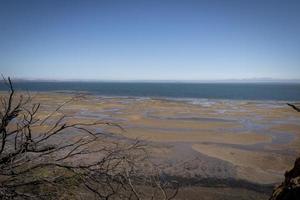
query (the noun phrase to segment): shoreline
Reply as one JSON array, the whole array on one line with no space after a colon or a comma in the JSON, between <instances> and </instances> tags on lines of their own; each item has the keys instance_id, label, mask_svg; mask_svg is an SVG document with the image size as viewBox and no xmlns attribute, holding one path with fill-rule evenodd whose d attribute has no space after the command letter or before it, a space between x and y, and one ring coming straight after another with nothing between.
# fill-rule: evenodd
<instances>
[{"instance_id":1,"label":"shoreline","mask_svg":"<svg viewBox=\"0 0 300 200\"><path fill-rule=\"evenodd\" d=\"M115 95L97 94L97 92L84 91L83 89L82 91L76 90L51 90L47 91L31 90L16 90L17 92L24 93L44 94L48 94L77 95L85 95L98 98L105 99L122 99L149 100L153 100L181 102L186 103L198 105L196 104L202 104L210 101L212 102L231 103L229 102L238 103L246 103L269 104L282 104L286 105L286 103L293 103L298 104L300 103L300 99L298 100L287 100L265 99L240 99L218 98L214 98L180 97L158 96L149 96L127 95ZM1 90L0 88L0 94L6 92L6 90Z\"/></svg>"}]
</instances>

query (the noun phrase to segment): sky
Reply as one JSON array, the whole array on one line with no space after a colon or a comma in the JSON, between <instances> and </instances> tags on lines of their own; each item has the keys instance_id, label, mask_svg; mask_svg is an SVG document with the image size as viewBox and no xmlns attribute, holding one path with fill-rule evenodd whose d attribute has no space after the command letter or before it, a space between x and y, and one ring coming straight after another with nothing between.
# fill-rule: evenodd
<instances>
[{"instance_id":1,"label":"sky","mask_svg":"<svg viewBox=\"0 0 300 200\"><path fill-rule=\"evenodd\" d=\"M0 0L0 72L5 76L28 79L72 80L212 80L269 78L276 79L300 79L300 1L257 0L184 0L180 1L174 0L147 1L139 0L111 0L105 1L97 0L18 0Z\"/></svg>"}]
</instances>

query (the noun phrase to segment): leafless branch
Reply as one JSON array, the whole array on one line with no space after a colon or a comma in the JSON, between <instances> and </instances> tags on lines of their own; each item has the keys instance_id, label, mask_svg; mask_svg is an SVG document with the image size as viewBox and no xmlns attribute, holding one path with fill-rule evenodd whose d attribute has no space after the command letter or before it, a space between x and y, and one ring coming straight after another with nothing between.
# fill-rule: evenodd
<instances>
[{"instance_id":1,"label":"leafless branch","mask_svg":"<svg viewBox=\"0 0 300 200\"><path fill-rule=\"evenodd\" d=\"M296 106L293 104L287 103L287 105L291 107L298 112L300 112L300 108Z\"/></svg>"}]
</instances>

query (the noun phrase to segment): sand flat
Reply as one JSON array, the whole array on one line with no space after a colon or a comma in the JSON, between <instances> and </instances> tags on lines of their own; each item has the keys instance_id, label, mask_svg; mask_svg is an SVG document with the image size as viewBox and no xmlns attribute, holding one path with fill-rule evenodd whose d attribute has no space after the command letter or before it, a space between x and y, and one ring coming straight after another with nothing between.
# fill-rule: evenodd
<instances>
[{"instance_id":1,"label":"sand flat","mask_svg":"<svg viewBox=\"0 0 300 200\"><path fill-rule=\"evenodd\" d=\"M234 133L216 133L212 131L201 132L193 131L195 132L190 131L184 132L173 131L151 130L153 131L143 129L135 128L130 128L124 133L127 137L134 138L138 138L146 140L161 142L200 142L213 142L217 143L236 144L245 144L243 145L251 144L255 144L261 142L271 142L271 137L257 134L253 133L244 133L238 135Z\"/></svg>"},{"instance_id":2,"label":"sand flat","mask_svg":"<svg viewBox=\"0 0 300 200\"><path fill-rule=\"evenodd\" d=\"M138 139L155 146L151 151L163 158L160 162L176 162L198 158L199 162L189 164L193 166L199 166L189 173L207 177L218 177L217 168L224 169L223 174L228 170L232 173L227 175L233 178L262 184L280 182L283 174L290 166L294 158L299 154L300 134L299 130L300 116L283 102L241 101L217 100L202 100L197 103L181 100L126 97L122 98L116 97L104 97L93 95L84 95L77 99L78 93L69 93L42 92L32 94L35 103L42 103L41 111L37 117L41 119L46 117L48 113L53 111L60 105L65 104L54 116L65 115L69 117L65 120L69 123L101 121L117 122L127 131L123 131L116 127L100 126L101 130L107 130L109 134L113 132L119 135L122 141ZM45 127L36 127L37 131L42 132ZM177 169L178 173L185 173L183 169ZM71 98L75 100L66 104ZM5 95L2 91L0 95ZM165 148L163 152L160 148Z\"/></svg>"},{"instance_id":3,"label":"sand flat","mask_svg":"<svg viewBox=\"0 0 300 200\"><path fill-rule=\"evenodd\" d=\"M233 164L237 167L237 174L238 178L266 184L267 183L273 183L279 181L281 181L283 173L293 165L294 157L288 156L285 157L279 154L262 152L250 151L229 147L207 144L195 144L191 147L197 151L206 155L226 161L227 161Z\"/></svg>"},{"instance_id":4,"label":"sand flat","mask_svg":"<svg viewBox=\"0 0 300 200\"><path fill-rule=\"evenodd\" d=\"M293 163L293 158L289 157L283 157L282 155L273 153L255 151L245 150L240 149L226 146L221 146L213 144L193 144L192 146L195 150L207 155L228 161L232 163L237 166L246 167L256 168L261 170L270 171L277 171L281 172L289 168Z\"/></svg>"}]
</instances>

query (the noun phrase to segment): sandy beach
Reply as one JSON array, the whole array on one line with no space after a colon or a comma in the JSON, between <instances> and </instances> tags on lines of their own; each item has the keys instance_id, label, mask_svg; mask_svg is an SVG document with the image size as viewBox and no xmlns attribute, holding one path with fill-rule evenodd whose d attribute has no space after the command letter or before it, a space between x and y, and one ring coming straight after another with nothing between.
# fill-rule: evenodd
<instances>
[{"instance_id":1,"label":"sandy beach","mask_svg":"<svg viewBox=\"0 0 300 200\"><path fill-rule=\"evenodd\" d=\"M168 99L125 97L107 97L84 94L73 101L63 106L59 111L64 113L68 118L69 122L102 120L117 123L125 129L105 127L102 128L118 140L128 141L138 139L150 145L151 155L155 161L165 166L165 171L169 176L180 177L184 179L200 179L199 185L206 186L201 180L221 180L222 184L227 184L226 180L235 180L237 186L245 182L256 186L265 185L271 186L282 181L284 172L291 167L295 158L300 152L300 117L283 102L277 101L262 101L214 100ZM53 111L59 105L78 95L73 93L50 92L32 93L34 102L40 102L42 111L38 117L45 117L49 111Z\"/></svg>"}]
</instances>

